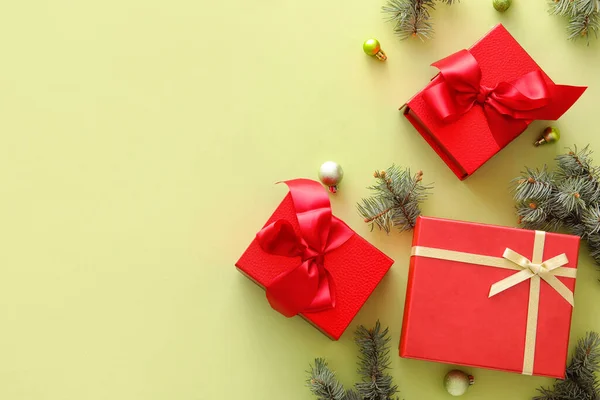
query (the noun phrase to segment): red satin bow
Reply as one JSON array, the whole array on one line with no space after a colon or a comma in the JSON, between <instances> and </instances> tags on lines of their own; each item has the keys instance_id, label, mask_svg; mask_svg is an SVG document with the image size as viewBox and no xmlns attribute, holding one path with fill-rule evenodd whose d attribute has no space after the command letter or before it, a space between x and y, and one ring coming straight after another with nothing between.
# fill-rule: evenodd
<instances>
[{"instance_id":1,"label":"red satin bow","mask_svg":"<svg viewBox=\"0 0 600 400\"><path fill-rule=\"evenodd\" d=\"M288 318L299 313L324 311L335 306L335 291L332 279L324 264L325 254L339 247L355 234L347 225L331 214L330 202L326 191L318 182L306 179L297 179L284 182L288 185L300 228L300 235L296 234L293 226L289 221L280 219L263 228L257 235L257 240L263 250L268 253L281 256L302 258L299 265L278 275L266 288L267 299L273 308Z\"/></svg>"},{"instance_id":2,"label":"red satin bow","mask_svg":"<svg viewBox=\"0 0 600 400\"><path fill-rule=\"evenodd\" d=\"M441 80L424 91L423 97L439 117L445 122L455 121L476 105L482 106L492 133L497 134L504 132L519 132L525 129L528 121L540 119L554 120L559 118L585 89L571 86L556 85L546 78L540 70L535 70L509 82L501 82L493 87L487 87L481 84L481 69L475 57L467 50L460 51L432 64L440 70Z\"/></svg>"}]
</instances>

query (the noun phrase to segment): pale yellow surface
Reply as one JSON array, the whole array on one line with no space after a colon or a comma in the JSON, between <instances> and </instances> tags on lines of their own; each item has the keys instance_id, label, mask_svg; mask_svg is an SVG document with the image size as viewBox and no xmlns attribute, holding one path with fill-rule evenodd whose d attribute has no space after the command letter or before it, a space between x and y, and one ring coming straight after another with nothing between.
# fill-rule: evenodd
<instances>
[{"instance_id":1,"label":"pale yellow surface","mask_svg":"<svg viewBox=\"0 0 600 400\"><path fill-rule=\"evenodd\" d=\"M5 1L0 13L0 226L0 400L211 400L215 399L306 400L313 398L304 386L305 371L314 357L325 356L345 384L354 383L356 349L351 334L359 322L371 326L378 318L391 329L392 373L405 400L449 399L441 384L447 365L400 359L396 354L403 310L411 234L370 232L355 211L355 202L367 194L373 170L396 164L424 170L426 182L435 182L434 194L422 208L427 215L514 226L516 220L507 182L525 166L541 166L568 145L589 143L599 152L598 121L600 42L588 47L565 41L564 20L547 14L545 1L516 0L507 14L498 14L487 0L464 0L453 7L439 6L434 15L437 37L431 42L398 41L379 11L383 1L264 0L242 1L142 0ZM396 109L435 74L429 63L471 44L497 23L502 21L555 81L591 87L558 124L564 134L560 145L534 149L531 144L545 123L536 123L465 183L458 180ZM319 165L330 158L339 162L347 173L340 193L331 199L335 214L397 261L339 342L332 342L300 318L286 319L269 308L263 291L235 270L234 263L287 191L273 182L296 177L315 177ZM577 287L571 346L587 330L599 330L600 275L583 247ZM552 380L470 368L478 382L464 399L529 399L539 385L549 385ZM362 54L361 44L368 37L378 37L390 59L383 64Z\"/></svg>"}]
</instances>

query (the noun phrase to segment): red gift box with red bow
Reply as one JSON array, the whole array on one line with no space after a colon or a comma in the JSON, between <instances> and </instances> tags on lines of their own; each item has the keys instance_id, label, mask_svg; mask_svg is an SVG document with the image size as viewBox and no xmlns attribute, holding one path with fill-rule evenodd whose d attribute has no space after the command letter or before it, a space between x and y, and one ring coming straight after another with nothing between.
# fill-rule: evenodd
<instances>
[{"instance_id":1,"label":"red gift box with red bow","mask_svg":"<svg viewBox=\"0 0 600 400\"><path fill-rule=\"evenodd\" d=\"M461 180L468 177L505 146L523 132L532 120L555 120L561 117L585 91L586 87L556 85L500 23L468 50L462 50L433 64L440 72L426 87L405 104L404 114L430 145Z\"/></svg>"},{"instance_id":2,"label":"red gift box with red bow","mask_svg":"<svg viewBox=\"0 0 600 400\"><path fill-rule=\"evenodd\" d=\"M574 296L580 238L576 236L433 218L419 217L414 232L400 346L401 357L501 370L525 374L564 378L565 372Z\"/></svg>"},{"instance_id":3,"label":"red gift box with red bow","mask_svg":"<svg viewBox=\"0 0 600 400\"><path fill-rule=\"evenodd\" d=\"M290 191L254 239L236 264L237 269L266 290L266 297L272 308L288 318L298 314L335 341L339 338L394 262L356 233L341 220L332 215L328 193L319 182L306 179L286 181Z\"/></svg>"}]
</instances>

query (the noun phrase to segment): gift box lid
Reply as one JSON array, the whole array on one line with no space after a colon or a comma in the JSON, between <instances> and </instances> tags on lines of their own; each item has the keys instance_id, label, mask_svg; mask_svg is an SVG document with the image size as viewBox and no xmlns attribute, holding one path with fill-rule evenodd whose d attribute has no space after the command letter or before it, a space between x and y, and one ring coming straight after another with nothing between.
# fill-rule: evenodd
<instances>
[{"instance_id":1,"label":"gift box lid","mask_svg":"<svg viewBox=\"0 0 600 400\"><path fill-rule=\"evenodd\" d=\"M444 80L443 74L438 74L425 88L408 101L404 112L407 118L417 129L430 145L460 179L465 179L522 132L531 121L526 119L517 121L506 129L491 130L483 107L476 105L453 121L442 121L425 99L424 93ZM544 108L552 118L534 118L538 119L558 119L579 98L586 88L556 85L552 81L506 29L500 23L470 48L468 52L474 57L481 71L481 87L493 88L501 82L511 82L535 71L539 71L551 94L552 102ZM501 115L500 120L508 119Z\"/></svg>"},{"instance_id":2,"label":"gift box lid","mask_svg":"<svg viewBox=\"0 0 600 400\"><path fill-rule=\"evenodd\" d=\"M452 252L462 252L501 259L507 247L531 261L534 245L542 233L528 230L432 218L420 217L415 228L410 266L400 347L402 357L523 373L525 358L531 280L523 281L489 298L491 286L519 272L521 268L510 269L422 256L419 249L441 249ZM572 306L547 283L540 280L538 315L535 321L532 374L560 378L564 378L572 311ZM561 270L574 276L578 258L579 237L545 232L541 259L545 261L564 253L569 262ZM575 288L575 279L561 275L557 277L572 293Z\"/></svg>"},{"instance_id":3,"label":"gift box lid","mask_svg":"<svg viewBox=\"0 0 600 400\"><path fill-rule=\"evenodd\" d=\"M317 312L302 312L298 314L332 339L337 340L342 334L394 262L394 261L353 231L344 223L334 216L332 218L352 232L348 239L339 247L325 253L322 264L331 278L335 299L335 307ZM301 257L288 257L266 253L261 246L256 236L236 264L239 271L263 288L269 287L283 273L294 270L301 261ZM297 236L303 236L298 220L298 211L291 192L283 200L264 226L270 226L277 221L284 220L290 222ZM313 189L325 194L328 203L327 191L318 183L313 181L301 180L305 182L314 182Z\"/></svg>"}]
</instances>

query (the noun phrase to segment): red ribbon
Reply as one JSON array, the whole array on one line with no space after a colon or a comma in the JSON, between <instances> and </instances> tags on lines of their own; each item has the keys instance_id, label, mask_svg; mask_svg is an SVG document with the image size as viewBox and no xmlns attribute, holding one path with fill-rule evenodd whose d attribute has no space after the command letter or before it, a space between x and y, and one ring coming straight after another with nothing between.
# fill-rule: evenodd
<instances>
[{"instance_id":1,"label":"red ribbon","mask_svg":"<svg viewBox=\"0 0 600 400\"><path fill-rule=\"evenodd\" d=\"M328 193L318 182L306 179L297 179L284 182L288 185L293 202L300 229L300 234L296 233L291 221L280 219L264 227L257 235L257 241L265 252L275 255L301 258L299 265L278 275L266 288L267 299L274 309L287 317L306 312L318 312L335 307L335 291L333 281L324 264L326 254L344 244L354 233L346 224L332 215Z\"/></svg>"},{"instance_id":2,"label":"red ribbon","mask_svg":"<svg viewBox=\"0 0 600 400\"><path fill-rule=\"evenodd\" d=\"M432 64L440 70L441 80L424 91L424 98L443 122L453 122L469 111L473 106L482 106L490 128L494 135L500 135L504 132L519 132L525 129L528 121L540 119L554 120L559 118L583 92L585 88L561 85L556 85L539 70L535 70L509 82L501 82L493 87L487 87L481 84L481 69L475 57L467 50L460 51Z\"/></svg>"}]
</instances>

